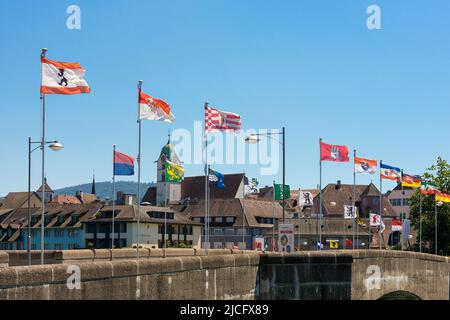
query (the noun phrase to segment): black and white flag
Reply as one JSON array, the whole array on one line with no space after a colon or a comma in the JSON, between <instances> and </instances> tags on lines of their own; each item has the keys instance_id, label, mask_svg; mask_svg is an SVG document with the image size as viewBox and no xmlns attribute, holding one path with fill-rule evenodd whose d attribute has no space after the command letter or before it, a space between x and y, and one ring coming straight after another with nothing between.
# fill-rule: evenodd
<instances>
[{"instance_id":1,"label":"black and white flag","mask_svg":"<svg viewBox=\"0 0 450 320\"><path fill-rule=\"evenodd\" d=\"M344 205L344 219L353 219L357 217L357 210L355 206L348 205Z\"/></svg>"},{"instance_id":2,"label":"black and white flag","mask_svg":"<svg viewBox=\"0 0 450 320\"><path fill-rule=\"evenodd\" d=\"M313 205L313 196L311 192L304 192L300 191L299 198L299 203L300 207L312 207Z\"/></svg>"}]
</instances>

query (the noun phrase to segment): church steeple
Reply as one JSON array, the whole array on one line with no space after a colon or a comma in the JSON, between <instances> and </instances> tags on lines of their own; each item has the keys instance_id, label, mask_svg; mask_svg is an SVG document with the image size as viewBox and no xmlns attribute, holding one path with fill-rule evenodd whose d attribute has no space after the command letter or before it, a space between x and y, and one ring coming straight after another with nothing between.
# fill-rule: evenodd
<instances>
[{"instance_id":1,"label":"church steeple","mask_svg":"<svg viewBox=\"0 0 450 320\"><path fill-rule=\"evenodd\" d=\"M95 180L95 172L94 170L93 177L92 185L91 194L92 194L96 195Z\"/></svg>"}]
</instances>

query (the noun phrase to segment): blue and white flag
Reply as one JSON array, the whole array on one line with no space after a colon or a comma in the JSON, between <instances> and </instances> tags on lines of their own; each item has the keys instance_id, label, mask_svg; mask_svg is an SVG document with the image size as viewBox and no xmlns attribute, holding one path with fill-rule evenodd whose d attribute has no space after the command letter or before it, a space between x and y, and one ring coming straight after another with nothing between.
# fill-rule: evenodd
<instances>
[{"instance_id":1,"label":"blue and white flag","mask_svg":"<svg viewBox=\"0 0 450 320\"><path fill-rule=\"evenodd\" d=\"M224 175L216 171L209 169L209 181L211 181L216 182L215 186L220 189L221 189L225 188L224 179Z\"/></svg>"}]
</instances>

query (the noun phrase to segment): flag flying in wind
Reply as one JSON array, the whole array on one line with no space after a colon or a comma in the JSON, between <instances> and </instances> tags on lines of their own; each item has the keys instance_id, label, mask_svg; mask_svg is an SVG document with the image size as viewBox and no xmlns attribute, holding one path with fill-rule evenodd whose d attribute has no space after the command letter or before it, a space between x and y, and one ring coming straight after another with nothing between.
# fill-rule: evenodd
<instances>
[{"instance_id":1,"label":"flag flying in wind","mask_svg":"<svg viewBox=\"0 0 450 320\"><path fill-rule=\"evenodd\" d=\"M288 199L290 198L290 186L285 184L284 187L284 192L282 192L283 186L282 184L274 184L274 194L275 200L279 200Z\"/></svg>"},{"instance_id":2,"label":"flag flying in wind","mask_svg":"<svg viewBox=\"0 0 450 320\"><path fill-rule=\"evenodd\" d=\"M84 79L85 70L79 63L67 62L61 62L52 60L42 57L41 60L41 70L42 75L40 92L43 94L63 94L67 95L85 93L90 93L90 87Z\"/></svg>"},{"instance_id":3,"label":"flag flying in wind","mask_svg":"<svg viewBox=\"0 0 450 320\"><path fill-rule=\"evenodd\" d=\"M380 177L383 179L396 180L400 181L401 179L401 169L387 165L382 163L380 166Z\"/></svg>"},{"instance_id":4,"label":"flag flying in wind","mask_svg":"<svg viewBox=\"0 0 450 320\"><path fill-rule=\"evenodd\" d=\"M221 131L230 132L239 132L241 128L241 116L237 114L229 112L221 111L217 109L209 107L205 107L205 133L212 132L217 132Z\"/></svg>"},{"instance_id":5,"label":"flag flying in wind","mask_svg":"<svg viewBox=\"0 0 450 320\"><path fill-rule=\"evenodd\" d=\"M375 174L377 171L377 160L373 160L356 157L354 158L355 166L355 172L360 173L371 174Z\"/></svg>"},{"instance_id":6,"label":"flag flying in wind","mask_svg":"<svg viewBox=\"0 0 450 320\"><path fill-rule=\"evenodd\" d=\"M421 176L415 175L410 175L403 173L402 176L402 186L406 187L419 188L421 187Z\"/></svg>"},{"instance_id":7,"label":"flag flying in wind","mask_svg":"<svg viewBox=\"0 0 450 320\"><path fill-rule=\"evenodd\" d=\"M392 230L392 232L397 231L401 231L402 229L402 221L398 219L393 219L392 222L391 226Z\"/></svg>"},{"instance_id":8,"label":"flag flying in wind","mask_svg":"<svg viewBox=\"0 0 450 320\"><path fill-rule=\"evenodd\" d=\"M321 161L326 161L345 162L349 162L348 149L346 146L332 145L321 142L320 143L320 149L321 155L320 157Z\"/></svg>"},{"instance_id":9,"label":"flag flying in wind","mask_svg":"<svg viewBox=\"0 0 450 320\"><path fill-rule=\"evenodd\" d=\"M116 175L123 175L127 176L130 175L134 175L134 158L123 153L115 151L114 154L114 167L113 174Z\"/></svg>"},{"instance_id":10,"label":"flag flying in wind","mask_svg":"<svg viewBox=\"0 0 450 320\"><path fill-rule=\"evenodd\" d=\"M159 120L171 123L175 120L175 118L171 111L170 105L161 99L152 97L144 92L140 91L139 96L139 119L154 120Z\"/></svg>"},{"instance_id":11,"label":"flag flying in wind","mask_svg":"<svg viewBox=\"0 0 450 320\"><path fill-rule=\"evenodd\" d=\"M427 195L428 194L434 194L439 193L439 190L436 185L435 185L431 183L426 181L422 181L421 184L421 194Z\"/></svg>"},{"instance_id":12,"label":"flag flying in wind","mask_svg":"<svg viewBox=\"0 0 450 320\"><path fill-rule=\"evenodd\" d=\"M209 169L209 181L216 182L216 187L220 189L221 189L225 188L224 179L224 178L223 174L220 173L211 169Z\"/></svg>"},{"instance_id":13,"label":"flag flying in wind","mask_svg":"<svg viewBox=\"0 0 450 320\"><path fill-rule=\"evenodd\" d=\"M184 171L183 167L179 164L177 164L166 159L165 162L165 180L169 182L182 182L184 178Z\"/></svg>"},{"instance_id":14,"label":"flag flying in wind","mask_svg":"<svg viewBox=\"0 0 450 320\"><path fill-rule=\"evenodd\" d=\"M440 193L436 193L435 199L436 201L440 201L446 203L450 203L450 194L445 194L447 193L438 192Z\"/></svg>"}]
</instances>

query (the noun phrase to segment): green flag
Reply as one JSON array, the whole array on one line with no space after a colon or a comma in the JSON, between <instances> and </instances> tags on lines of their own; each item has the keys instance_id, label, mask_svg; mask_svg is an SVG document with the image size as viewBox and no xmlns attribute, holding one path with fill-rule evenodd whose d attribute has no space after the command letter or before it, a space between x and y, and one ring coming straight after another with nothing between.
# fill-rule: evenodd
<instances>
[{"instance_id":1,"label":"green flag","mask_svg":"<svg viewBox=\"0 0 450 320\"><path fill-rule=\"evenodd\" d=\"M275 200L283 200L282 189L282 184L274 184ZM284 185L284 199L289 199L290 197L290 186L288 185Z\"/></svg>"},{"instance_id":2,"label":"green flag","mask_svg":"<svg viewBox=\"0 0 450 320\"><path fill-rule=\"evenodd\" d=\"M181 166L174 163L168 160L166 160L165 167L165 180L168 182L179 182L183 181L184 175L184 170Z\"/></svg>"}]
</instances>

